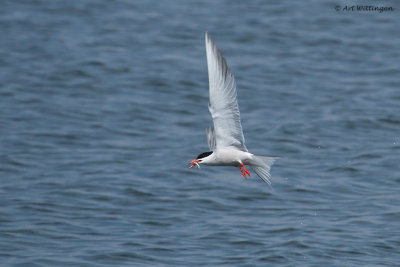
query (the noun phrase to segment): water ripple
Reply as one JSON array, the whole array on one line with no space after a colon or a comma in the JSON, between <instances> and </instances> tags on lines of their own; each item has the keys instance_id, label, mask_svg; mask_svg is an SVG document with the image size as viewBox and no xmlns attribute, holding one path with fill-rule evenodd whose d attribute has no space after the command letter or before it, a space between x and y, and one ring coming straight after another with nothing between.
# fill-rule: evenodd
<instances>
[{"instance_id":1,"label":"water ripple","mask_svg":"<svg viewBox=\"0 0 400 267\"><path fill-rule=\"evenodd\" d=\"M263 266L271 264L293 266L394 265L398 260L399 183L398 163L400 143L399 74L399 26L394 13L361 14L336 12L333 5L313 1L264 3L258 0L227 5L223 2L207 1L156 3L121 1L45 1L12 1L1 8L0 72L0 172L1 176L0 259L4 266L141 266L236 265ZM270 188L254 175L244 180L239 171L231 167L188 169L187 163L199 153L208 150L204 129L212 124L208 111L208 81L203 37L206 29L210 32L223 52L236 78L241 115L247 147L255 154L280 156L272 169L273 184Z\"/></svg>"}]
</instances>

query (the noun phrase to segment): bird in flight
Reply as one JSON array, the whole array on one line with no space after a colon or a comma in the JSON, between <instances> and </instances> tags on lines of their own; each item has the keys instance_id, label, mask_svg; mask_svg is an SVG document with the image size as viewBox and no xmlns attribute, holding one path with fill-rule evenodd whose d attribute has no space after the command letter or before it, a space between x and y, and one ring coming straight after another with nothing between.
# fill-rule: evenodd
<instances>
[{"instance_id":1,"label":"bird in flight","mask_svg":"<svg viewBox=\"0 0 400 267\"><path fill-rule=\"evenodd\" d=\"M232 166L240 168L241 174L246 178L251 175L245 166L250 166L253 171L266 183L271 184L270 179L270 169L276 157L257 156L249 152L246 147L241 124L237 98L236 86L233 74L230 71L225 59L206 31L205 38L209 83L209 108L213 121L214 128L207 128L206 133L209 149L212 151L200 153L195 159L190 162L190 168L196 166L200 169L200 164L215 166Z\"/></svg>"}]
</instances>

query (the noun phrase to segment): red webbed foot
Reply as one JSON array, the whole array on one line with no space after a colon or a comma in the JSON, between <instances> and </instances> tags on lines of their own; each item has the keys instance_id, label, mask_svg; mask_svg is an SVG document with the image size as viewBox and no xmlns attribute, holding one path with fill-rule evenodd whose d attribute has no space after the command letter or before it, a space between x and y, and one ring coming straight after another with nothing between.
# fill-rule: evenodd
<instances>
[{"instance_id":1,"label":"red webbed foot","mask_svg":"<svg viewBox=\"0 0 400 267\"><path fill-rule=\"evenodd\" d=\"M246 174L241 167L240 170L244 178L247 178Z\"/></svg>"},{"instance_id":2,"label":"red webbed foot","mask_svg":"<svg viewBox=\"0 0 400 267\"><path fill-rule=\"evenodd\" d=\"M242 166L241 170L243 175L243 170L248 174L246 175L250 176L250 174L249 172L245 167L243 163L241 163ZM242 167L243 169L242 171Z\"/></svg>"}]
</instances>

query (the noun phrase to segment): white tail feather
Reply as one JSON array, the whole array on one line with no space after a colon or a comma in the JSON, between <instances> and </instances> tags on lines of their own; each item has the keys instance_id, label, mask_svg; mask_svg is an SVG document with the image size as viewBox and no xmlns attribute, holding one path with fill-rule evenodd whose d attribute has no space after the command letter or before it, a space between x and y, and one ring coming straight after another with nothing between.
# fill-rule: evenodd
<instances>
[{"instance_id":1,"label":"white tail feather","mask_svg":"<svg viewBox=\"0 0 400 267\"><path fill-rule=\"evenodd\" d=\"M251 163L249 164L255 173L264 181L268 184L270 185L271 184L270 179L271 178L270 171L271 166L278 157L255 156L254 157L253 155L253 159L249 162Z\"/></svg>"}]
</instances>

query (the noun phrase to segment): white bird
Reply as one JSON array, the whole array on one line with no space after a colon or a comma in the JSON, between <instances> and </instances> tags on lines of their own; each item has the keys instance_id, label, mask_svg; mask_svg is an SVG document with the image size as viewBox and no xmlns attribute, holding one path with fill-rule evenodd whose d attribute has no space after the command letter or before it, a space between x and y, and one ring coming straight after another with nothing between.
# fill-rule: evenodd
<instances>
[{"instance_id":1,"label":"white bird","mask_svg":"<svg viewBox=\"0 0 400 267\"><path fill-rule=\"evenodd\" d=\"M221 53L206 31L205 37L209 82L209 110L213 119L214 129L210 128L205 129L209 148L212 151L199 154L194 160L190 162L190 168L196 166L200 169L200 164L215 166L231 166L238 167L244 177L250 176L250 172L246 169L245 165L250 166L257 175L268 184L271 184L270 179L270 169L276 157L257 156L250 153L246 148L240 120L240 114L237 101L237 95L234 77Z\"/></svg>"}]
</instances>

